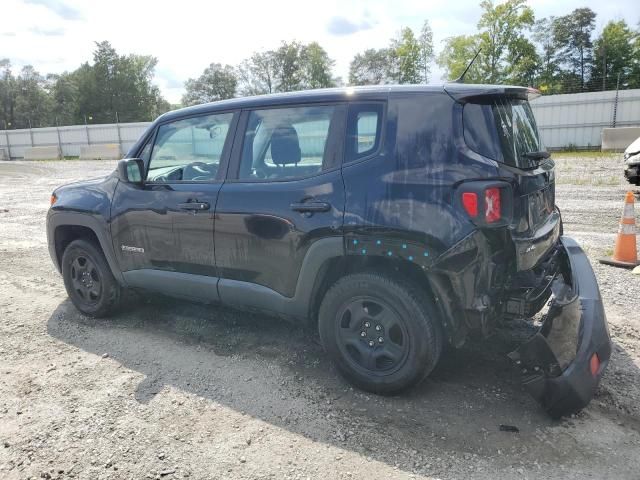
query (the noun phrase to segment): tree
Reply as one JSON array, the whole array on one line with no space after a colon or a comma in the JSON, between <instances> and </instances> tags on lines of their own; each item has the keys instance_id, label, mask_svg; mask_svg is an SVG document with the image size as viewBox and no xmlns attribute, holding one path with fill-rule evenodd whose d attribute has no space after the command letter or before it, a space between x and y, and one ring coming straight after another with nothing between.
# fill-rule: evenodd
<instances>
[{"instance_id":1,"label":"tree","mask_svg":"<svg viewBox=\"0 0 640 480\"><path fill-rule=\"evenodd\" d=\"M635 88L639 80L631 75L634 62L640 60L634 57L634 41L637 34L634 34L624 20L608 22L599 37L594 41L594 55L593 68L591 76L592 89L599 89L606 90L607 86L614 88L618 73L630 88Z\"/></svg>"},{"instance_id":2,"label":"tree","mask_svg":"<svg viewBox=\"0 0 640 480\"><path fill-rule=\"evenodd\" d=\"M469 63L474 57L478 50L481 40L480 35L460 35L445 39L443 48L437 59L437 63L446 73L448 79L453 80L459 78L467 67ZM465 77L465 81L469 83L481 83L485 81L486 75L482 69L480 63L476 61L470 68Z\"/></svg>"},{"instance_id":3,"label":"tree","mask_svg":"<svg viewBox=\"0 0 640 480\"><path fill-rule=\"evenodd\" d=\"M561 86L557 81L559 70L557 59L558 46L554 41L552 34L555 17L551 16L537 21L533 29L533 38L540 48L538 53L539 63L537 81L537 87L544 93L561 93Z\"/></svg>"},{"instance_id":4,"label":"tree","mask_svg":"<svg viewBox=\"0 0 640 480\"><path fill-rule=\"evenodd\" d=\"M387 49L368 49L363 52L355 55L350 63L349 72L349 85L378 85L388 83L391 52Z\"/></svg>"},{"instance_id":5,"label":"tree","mask_svg":"<svg viewBox=\"0 0 640 480\"><path fill-rule=\"evenodd\" d=\"M18 95L16 95L14 112L15 128L25 128L45 126L49 123L52 104L50 98L44 88L45 80L30 64L23 67L17 79L16 85L18 90Z\"/></svg>"},{"instance_id":6,"label":"tree","mask_svg":"<svg viewBox=\"0 0 640 480\"><path fill-rule=\"evenodd\" d=\"M286 92L300 90L304 89L304 76L303 65L304 45L296 40L289 42L282 42L280 47L274 51L275 79L275 89L279 92Z\"/></svg>"},{"instance_id":7,"label":"tree","mask_svg":"<svg viewBox=\"0 0 640 480\"><path fill-rule=\"evenodd\" d=\"M579 85L568 91L584 91L585 86L593 59L593 45L591 39L591 35L594 29L596 14L589 8L577 8L568 15L557 18L553 24L553 38L558 50L558 57L559 63L569 75L564 74L565 80L575 76L579 81Z\"/></svg>"},{"instance_id":8,"label":"tree","mask_svg":"<svg viewBox=\"0 0 640 480\"><path fill-rule=\"evenodd\" d=\"M495 5L492 0L483 0L480 5L484 11L478 23L478 27L480 31L480 46L483 55L478 59L483 68L488 83L500 83L508 80L510 68L520 69L524 68L509 62L528 62L527 58L522 56L522 53L532 51L523 42L524 34L534 23L534 17L533 10L526 5L526 0L508 0L503 3Z\"/></svg>"},{"instance_id":9,"label":"tree","mask_svg":"<svg viewBox=\"0 0 640 480\"><path fill-rule=\"evenodd\" d=\"M430 25L429 20L424 21L419 38L420 52L420 59L422 71L422 81L428 84L431 70L431 64L434 60L433 32Z\"/></svg>"},{"instance_id":10,"label":"tree","mask_svg":"<svg viewBox=\"0 0 640 480\"><path fill-rule=\"evenodd\" d=\"M399 37L391 41L391 49L394 54L392 58L397 62L397 68L394 79L398 84L419 83L422 79L422 74L423 70L422 61L422 54L420 45L413 32L410 27L405 27L400 32Z\"/></svg>"},{"instance_id":11,"label":"tree","mask_svg":"<svg viewBox=\"0 0 640 480\"><path fill-rule=\"evenodd\" d=\"M94 64L84 63L74 74L78 87L78 109L79 121L91 116L96 123L108 123L116 120L116 113L120 121L128 122L150 120L169 108L169 104L162 98L158 87L152 84L153 77L157 61L153 56L137 55L119 56L109 42L97 42L93 56Z\"/></svg>"},{"instance_id":12,"label":"tree","mask_svg":"<svg viewBox=\"0 0 640 480\"><path fill-rule=\"evenodd\" d=\"M267 94L275 92L275 60L273 51L267 51L254 53L251 57L241 62L237 74L239 90L240 94L245 96Z\"/></svg>"},{"instance_id":13,"label":"tree","mask_svg":"<svg viewBox=\"0 0 640 480\"><path fill-rule=\"evenodd\" d=\"M450 79L458 78L480 49L481 54L464 78L470 82L500 83L519 82L529 83L537 60L534 47L527 39L525 34L535 22L532 9L526 5L526 0L510 0L496 5L490 0L482 0L481 5L483 13L478 23L479 34L473 35L464 35L450 38L445 41L445 46L438 59L438 63L447 73Z\"/></svg>"},{"instance_id":14,"label":"tree","mask_svg":"<svg viewBox=\"0 0 640 480\"><path fill-rule=\"evenodd\" d=\"M14 119L15 103L17 95L17 88L16 81L11 69L11 64L9 59L0 59L0 69L2 69L0 76L0 115L2 116L1 121L0 128L16 128Z\"/></svg>"},{"instance_id":15,"label":"tree","mask_svg":"<svg viewBox=\"0 0 640 480\"><path fill-rule=\"evenodd\" d=\"M304 71L303 81L305 88L325 88L335 86L335 82L332 77L332 69L335 63L328 55L326 51L316 42L312 42L303 48L302 55L302 63Z\"/></svg>"},{"instance_id":16,"label":"tree","mask_svg":"<svg viewBox=\"0 0 640 480\"><path fill-rule=\"evenodd\" d=\"M49 75L48 80L52 83L51 90L53 123L59 125L70 125L74 123L79 116L78 105L78 86L75 75L66 72L59 75Z\"/></svg>"},{"instance_id":17,"label":"tree","mask_svg":"<svg viewBox=\"0 0 640 480\"><path fill-rule=\"evenodd\" d=\"M188 79L185 83L185 87L186 91L182 98L183 105L194 105L216 101L235 97L238 80L237 80L235 69L228 65L222 65L218 63L211 63L204 71L202 75L196 79Z\"/></svg>"}]
</instances>

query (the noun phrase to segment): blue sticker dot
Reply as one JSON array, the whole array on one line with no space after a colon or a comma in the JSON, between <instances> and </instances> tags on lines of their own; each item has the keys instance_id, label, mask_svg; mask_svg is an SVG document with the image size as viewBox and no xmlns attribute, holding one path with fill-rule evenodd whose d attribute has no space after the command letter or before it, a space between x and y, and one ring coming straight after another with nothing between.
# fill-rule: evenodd
<instances>
[{"instance_id":1,"label":"blue sticker dot","mask_svg":"<svg viewBox=\"0 0 640 480\"><path fill-rule=\"evenodd\" d=\"M353 241L353 245L357 245L358 244L358 240L354 239Z\"/></svg>"},{"instance_id":2,"label":"blue sticker dot","mask_svg":"<svg viewBox=\"0 0 640 480\"><path fill-rule=\"evenodd\" d=\"M425 251L423 254L424 257L428 257L429 255L428 251Z\"/></svg>"},{"instance_id":3,"label":"blue sticker dot","mask_svg":"<svg viewBox=\"0 0 640 480\"><path fill-rule=\"evenodd\" d=\"M376 244L379 245L381 245L382 241L381 243L381 240L376 240Z\"/></svg>"},{"instance_id":4,"label":"blue sticker dot","mask_svg":"<svg viewBox=\"0 0 640 480\"><path fill-rule=\"evenodd\" d=\"M407 248L407 245L406 244L402 244L402 248L405 249Z\"/></svg>"},{"instance_id":5,"label":"blue sticker dot","mask_svg":"<svg viewBox=\"0 0 640 480\"><path fill-rule=\"evenodd\" d=\"M367 250L365 249L363 249L361 250L362 254L366 254Z\"/></svg>"},{"instance_id":6,"label":"blue sticker dot","mask_svg":"<svg viewBox=\"0 0 640 480\"><path fill-rule=\"evenodd\" d=\"M392 256L392 252L390 251L388 251L387 254L388 256Z\"/></svg>"},{"instance_id":7,"label":"blue sticker dot","mask_svg":"<svg viewBox=\"0 0 640 480\"><path fill-rule=\"evenodd\" d=\"M409 261L413 261L414 257L410 255L409 258L408 256Z\"/></svg>"}]
</instances>

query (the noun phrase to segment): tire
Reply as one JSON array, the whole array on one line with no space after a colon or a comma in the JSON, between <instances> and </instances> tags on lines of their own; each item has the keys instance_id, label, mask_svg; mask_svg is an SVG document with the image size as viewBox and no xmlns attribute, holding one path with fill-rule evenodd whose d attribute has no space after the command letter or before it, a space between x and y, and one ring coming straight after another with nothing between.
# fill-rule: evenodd
<instances>
[{"instance_id":1,"label":"tire","mask_svg":"<svg viewBox=\"0 0 640 480\"><path fill-rule=\"evenodd\" d=\"M441 355L443 344L443 337L439 320L435 314L436 310L426 294L407 281L374 272L348 275L336 282L326 293L319 310L319 334L324 348L343 376L354 385L366 391L381 394L395 393L418 384L434 369Z\"/></svg>"},{"instance_id":2,"label":"tire","mask_svg":"<svg viewBox=\"0 0 640 480\"><path fill-rule=\"evenodd\" d=\"M114 313L120 304L121 288L114 277L101 250L93 243L79 238L70 243L65 250L62 259L62 274L67 293L75 307L82 313L88 316L99 318L108 316Z\"/></svg>"}]
</instances>

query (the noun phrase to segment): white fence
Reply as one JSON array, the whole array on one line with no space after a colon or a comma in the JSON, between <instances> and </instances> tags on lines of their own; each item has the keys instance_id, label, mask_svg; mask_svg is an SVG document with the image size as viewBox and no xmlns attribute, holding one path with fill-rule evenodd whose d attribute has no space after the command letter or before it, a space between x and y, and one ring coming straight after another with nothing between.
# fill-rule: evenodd
<instances>
[{"instance_id":1,"label":"white fence","mask_svg":"<svg viewBox=\"0 0 640 480\"><path fill-rule=\"evenodd\" d=\"M557 149L570 147L581 148L600 148L602 129L613 126L615 115L615 127L640 126L640 89L618 91L617 102L615 91L543 96L533 101L532 105L543 140L548 149ZM63 156L79 156L81 147L88 145L105 144L119 144L122 154L126 153L148 126L148 121L139 123L86 125L0 131L0 159L4 150L5 157L23 158L25 149L34 146L59 146Z\"/></svg>"},{"instance_id":2,"label":"white fence","mask_svg":"<svg viewBox=\"0 0 640 480\"><path fill-rule=\"evenodd\" d=\"M571 147L582 148L600 148L602 129L613 126L615 111L615 127L622 127L640 126L640 89L619 90L616 108L616 91L596 92L542 96L531 103L544 144L547 148L556 149Z\"/></svg>"},{"instance_id":3,"label":"white fence","mask_svg":"<svg viewBox=\"0 0 640 480\"><path fill-rule=\"evenodd\" d=\"M6 154L12 158L23 158L25 149L34 146L59 146L63 156L76 157L80 155L81 147L89 145L106 144L119 144L124 155L132 145L133 145L148 126L148 121L138 123L105 124L95 125L87 125L10 130L0 131L0 149L4 149Z\"/></svg>"}]
</instances>

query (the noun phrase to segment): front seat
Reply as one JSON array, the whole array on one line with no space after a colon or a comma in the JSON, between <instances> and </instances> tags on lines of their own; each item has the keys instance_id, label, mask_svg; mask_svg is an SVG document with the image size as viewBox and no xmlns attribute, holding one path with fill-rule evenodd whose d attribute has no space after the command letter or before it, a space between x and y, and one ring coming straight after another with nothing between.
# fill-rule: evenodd
<instances>
[{"instance_id":1,"label":"front seat","mask_svg":"<svg viewBox=\"0 0 640 480\"><path fill-rule=\"evenodd\" d=\"M301 159L301 151L297 132L292 125L283 125L276 128L273 132L271 138L271 157L274 164L283 167L287 165L293 164L297 166Z\"/></svg>"}]
</instances>

